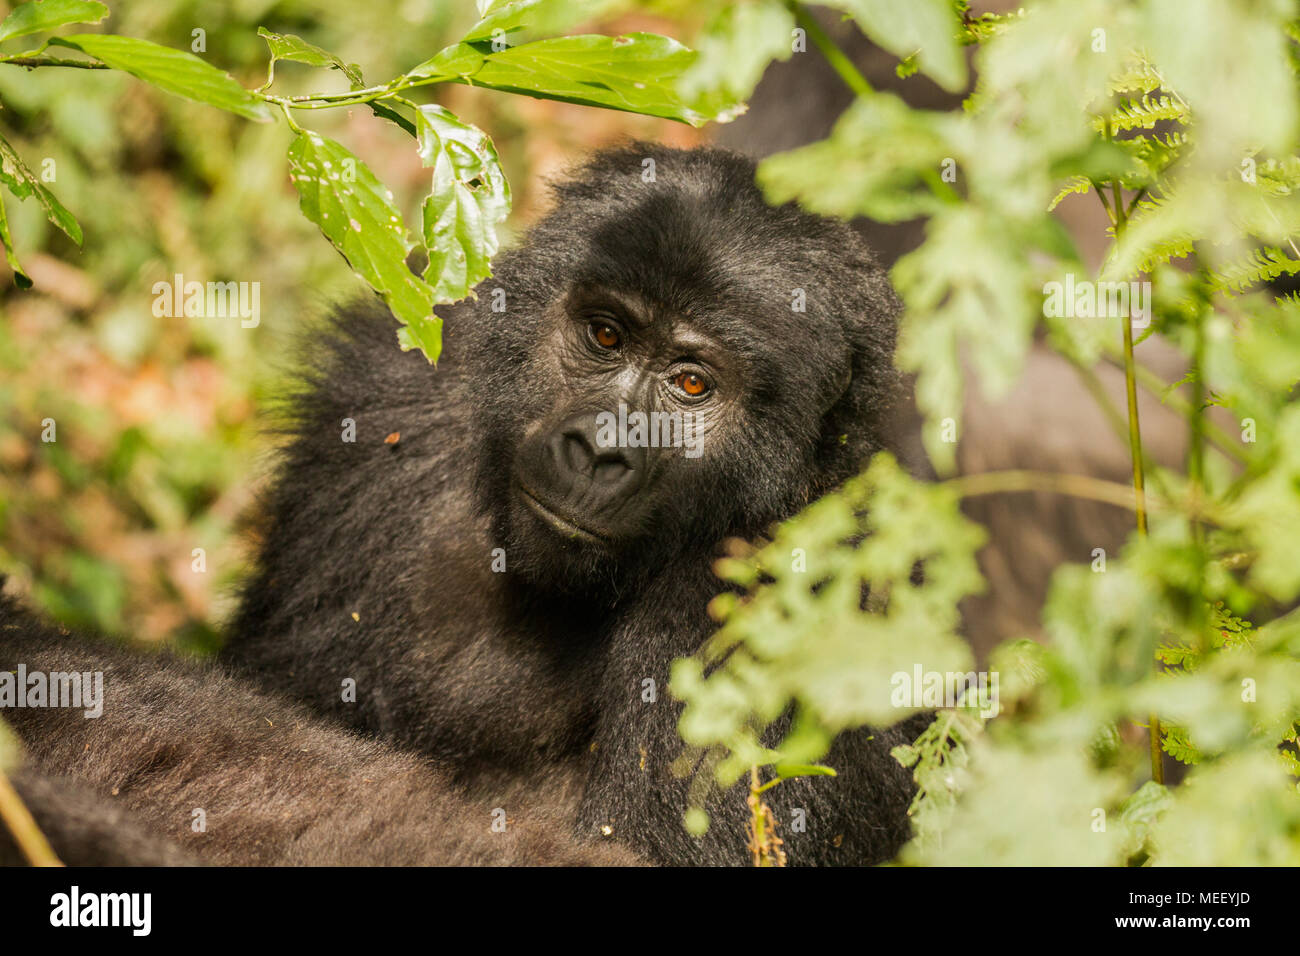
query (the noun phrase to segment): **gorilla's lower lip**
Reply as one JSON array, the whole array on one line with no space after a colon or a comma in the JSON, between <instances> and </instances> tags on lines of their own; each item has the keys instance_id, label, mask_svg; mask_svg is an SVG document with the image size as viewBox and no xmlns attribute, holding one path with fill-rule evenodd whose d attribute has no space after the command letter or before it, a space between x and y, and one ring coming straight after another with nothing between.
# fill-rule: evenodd
<instances>
[{"instance_id":1,"label":"gorilla's lower lip","mask_svg":"<svg viewBox=\"0 0 1300 956\"><path fill-rule=\"evenodd\" d=\"M564 536L592 543L605 544L606 540L602 535L578 525L571 520L557 513L544 504L538 497L522 484L517 483L516 486L524 503L542 520Z\"/></svg>"}]
</instances>

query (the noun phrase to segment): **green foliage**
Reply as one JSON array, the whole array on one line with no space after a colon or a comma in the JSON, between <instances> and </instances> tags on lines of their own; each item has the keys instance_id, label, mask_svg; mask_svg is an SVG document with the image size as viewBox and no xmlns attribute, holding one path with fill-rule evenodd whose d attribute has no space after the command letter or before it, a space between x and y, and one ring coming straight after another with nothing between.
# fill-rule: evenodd
<instances>
[{"instance_id":1,"label":"green foliage","mask_svg":"<svg viewBox=\"0 0 1300 956\"><path fill-rule=\"evenodd\" d=\"M596 35L549 38L498 51L481 49L482 41L449 47L400 78L393 91L434 82L456 82L545 99L660 116L696 125L729 115L733 105L720 98L685 100L677 94L678 83L697 58L694 52L668 37L642 33L613 37Z\"/></svg>"},{"instance_id":2,"label":"green foliage","mask_svg":"<svg viewBox=\"0 0 1300 956\"><path fill-rule=\"evenodd\" d=\"M764 161L759 180L773 201L793 200L822 213L892 220L926 217L926 242L897 263L892 275L905 306L897 361L916 375L927 450L940 470L952 470L967 372L993 397L1010 386L1037 331L1083 368L1123 352L1115 343L1125 318L1047 315L1045 282L1073 278L1152 282L1152 333L1185 352L1191 371L1169 385L1136 366L1131 375L1185 410L1190 445L1184 474L1148 468L1143 530L1103 563L1059 568L1043 611L1043 644L1008 634L986 665L1000 680L998 714L950 702L916 741L894 751L919 784L911 812L915 834L901 861L934 864L1280 865L1299 857L1300 630L1295 613L1279 613L1300 595L1300 415L1292 401L1300 373L1300 314L1293 299L1266 294L1260 285L1300 271L1300 136L1297 131L1297 35L1286 4L1178 3L1173 0L1043 0L1011 15L974 17L958 2L959 42L976 45L977 87L960 112L942 114L912 109L893 95L862 90L826 140ZM724 626L700 655L675 667L672 691L687 702L680 728L689 750L724 785L749 767L821 756L836 730L894 722L908 711L886 706L891 674L963 668L953 614L957 598L980 589L970 558L981 537L956 510L962 495L1035 490L1138 504L1119 487L1064 475L987 474L916 487L882 456L860 477L772 532L772 543L718 567L732 587L714 605ZM1100 275L1092 275L1049 210L1074 194L1094 194L1110 220L1110 245ZM1191 768L1178 787L1156 782L1147 739L1155 715L1161 751ZM843 4L870 37L897 28L891 14L872 4ZM774 751L758 746L765 726L790 709L794 727ZM1220 431L1204 417L1209 407L1226 409L1242 430ZM903 76L924 61L906 44L894 43ZM806 549L808 575L786 571L794 547ZM874 601L860 609L846 594L865 583ZM915 600L914 561L933 600ZM907 630L893 629L906 606Z\"/></svg>"},{"instance_id":3,"label":"green foliage","mask_svg":"<svg viewBox=\"0 0 1300 956\"><path fill-rule=\"evenodd\" d=\"M491 140L479 129L464 123L443 107L432 105L422 107L416 117L423 165L433 168L433 188L423 205L423 239L430 258L423 277L432 284L434 301L454 301L465 297L476 284L490 275L490 259L498 249L497 230L510 211L510 191Z\"/></svg>"},{"instance_id":4,"label":"green foliage","mask_svg":"<svg viewBox=\"0 0 1300 956\"><path fill-rule=\"evenodd\" d=\"M0 137L0 179L14 196L21 200L33 196L45 212L47 218L79 246L82 241L82 231L75 219L23 162L7 141Z\"/></svg>"},{"instance_id":5,"label":"green foliage","mask_svg":"<svg viewBox=\"0 0 1300 956\"><path fill-rule=\"evenodd\" d=\"M362 162L337 143L312 132L301 132L294 140L288 152L291 176L297 189L303 214L316 224L362 278L381 294L397 318L406 326L399 334L403 348L421 347L432 360L440 351L440 320L432 315L433 291L406 267L404 260L414 245L388 190Z\"/></svg>"},{"instance_id":6,"label":"green foliage","mask_svg":"<svg viewBox=\"0 0 1300 956\"><path fill-rule=\"evenodd\" d=\"M96 23L108 16L109 10L104 4L90 0L43 0L38 3L24 3L14 8L0 25L0 42L14 38L47 31L69 24Z\"/></svg>"},{"instance_id":7,"label":"green foliage","mask_svg":"<svg viewBox=\"0 0 1300 956\"><path fill-rule=\"evenodd\" d=\"M52 38L47 45L69 47L87 54L110 67L129 73L166 91L258 121L268 121L271 115L266 103L246 90L229 75L189 52L176 50L136 38L96 34L86 34Z\"/></svg>"},{"instance_id":8,"label":"green foliage","mask_svg":"<svg viewBox=\"0 0 1300 956\"><path fill-rule=\"evenodd\" d=\"M981 587L973 555L983 541L982 532L959 514L957 497L947 488L912 481L888 455L881 454L866 472L778 529L772 541L756 551L720 561L717 572L739 590L719 595L710 610L723 625L698 656L675 662L671 682L672 692L687 701L679 729L686 743L713 756L728 753L715 768L718 781L731 783L750 767L812 762L824 755L835 732L855 725L891 723L917 710L910 700L900 701L890 680L920 663L925 671L969 671L970 651L956 634L958 601ZM762 747L757 733L794 703L799 705L794 728L776 749ZM872 614L860 613L865 589Z\"/></svg>"},{"instance_id":9,"label":"green foliage","mask_svg":"<svg viewBox=\"0 0 1300 956\"><path fill-rule=\"evenodd\" d=\"M788 5L778 0L765 0L757 3L720 5L714 10L712 18L697 40L698 58L683 77L682 88L689 95L711 90L724 90L739 101L749 96L772 60L787 60L792 54L791 36L795 25L795 18Z\"/></svg>"},{"instance_id":10,"label":"green foliage","mask_svg":"<svg viewBox=\"0 0 1300 956\"><path fill-rule=\"evenodd\" d=\"M852 16L867 36L884 49L902 58L914 58L918 68L945 89L956 92L964 88L967 81L966 64L958 38L959 26L951 0L912 0L905 4L884 0L826 0L825 5L839 9Z\"/></svg>"},{"instance_id":11,"label":"green foliage","mask_svg":"<svg viewBox=\"0 0 1300 956\"><path fill-rule=\"evenodd\" d=\"M1280 249L1273 247L1254 250L1241 260L1225 264L1211 275L1210 288L1217 292L1241 292L1249 288L1278 278L1283 275L1293 275L1300 271L1300 259L1292 258Z\"/></svg>"},{"instance_id":12,"label":"green foliage","mask_svg":"<svg viewBox=\"0 0 1300 956\"><path fill-rule=\"evenodd\" d=\"M136 38L103 33L51 37L38 50L0 56L0 65L106 67L127 73L163 90L252 120L267 121L277 107L296 133L288 155L304 215L316 224L362 279L386 300L404 326L398 336L402 349L419 348L432 363L441 349L440 322L432 307L464 298L474 284L490 274L489 263L499 244L497 229L509 211L509 192L497 153L485 135L443 107L419 106L404 94L419 87L451 82L535 97L662 117L698 125L736 114L735 99L707 68L685 84L699 57L672 38L652 34L551 36L580 18L621 8L622 2L601 2L581 6L547 0L479 4L481 19L461 39L385 85L366 88L361 68L298 36L259 29L271 52L266 85L253 91L197 55ZM433 170L431 190L423 205L422 237L429 265L423 279L410 272L405 257L414 248L388 190L362 162L338 143L297 126L291 112L360 104L417 139L420 157ZM101 19L108 11L98 3L47 0L19 5L0 28L0 40ZM286 61L340 71L350 83L350 92L286 96L271 94L276 63ZM72 235L77 225L38 182L26 175L5 143L3 180L20 199L35 192L57 223ZM30 284L15 255L7 221L0 213L0 238L18 282ZM51 47L77 50L91 59L67 62L49 54ZM760 55L750 62L753 81L767 59Z\"/></svg>"},{"instance_id":13,"label":"green foliage","mask_svg":"<svg viewBox=\"0 0 1300 956\"><path fill-rule=\"evenodd\" d=\"M919 848L939 838L949 826L960 793L967 781L966 775L970 762L970 747L983 729L983 723L976 714L958 708L945 711L912 744L895 747L892 754L903 767L912 768L917 790L909 811Z\"/></svg>"},{"instance_id":14,"label":"green foliage","mask_svg":"<svg viewBox=\"0 0 1300 956\"><path fill-rule=\"evenodd\" d=\"M274 80L274 72L275 64L280 61L301 62L312 66L337 69L345 75L355 90L365 85L360 68L354 64L346 64L338 57L292 34L276 34L260 26L257 34L265 39L271 54L266 87L271 86Z\"/></svg>"}]
</instances>

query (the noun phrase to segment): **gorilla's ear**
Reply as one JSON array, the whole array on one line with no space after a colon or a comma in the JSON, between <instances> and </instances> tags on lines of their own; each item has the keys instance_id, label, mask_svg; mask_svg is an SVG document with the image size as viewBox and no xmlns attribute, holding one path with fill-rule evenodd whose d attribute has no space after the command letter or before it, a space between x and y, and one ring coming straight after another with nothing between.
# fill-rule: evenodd
<instances>
[{"instance_id":1,"label":"gorilla's ear","mask_svg":"<svg viewBox=\"0 0 1300 956\"><path fill-rule=\"evenodd\" d=\"M854 382L854 373L851 355L848 361L843 363L839 373L832 381L828 389L829 400L824 407L824 415L829 415L832 410L845 401L848 393Z\"/></svg>"},{"instance_id":2,"label":"gorilla's ear","mask_svg":"<svg viewBox=\"0 0 1300 956\"><path fill-rule=\"evenodd\" d=\"M891 446L893 429L891 411L903 386L903 377L892 363L899 304L881 273L875 271L861 310L848 321L845 331L850 357L835 381L835 398L824 416L819 456L822 491L841 482L864 467L873 453Z\"/></svg>"}]
</instances>

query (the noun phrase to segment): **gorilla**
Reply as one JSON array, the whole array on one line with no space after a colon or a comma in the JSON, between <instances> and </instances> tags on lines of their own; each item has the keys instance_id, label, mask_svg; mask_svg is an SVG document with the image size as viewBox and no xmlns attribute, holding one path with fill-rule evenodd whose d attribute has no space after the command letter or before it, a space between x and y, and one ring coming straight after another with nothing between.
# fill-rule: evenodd
<instances>
[{"instance_id":1,"label":"gorilla","mask_svg":"<svg viewBox=\"0 0 1300 956\"><path fill-rule=\"evenodd\" d=\"M842 223L764 202L750 160L717 148L685 151L635 144L598 154L555 192L556 204L518 250L502 255L474 299L445 310L444 352L437 367L394 347L395 319L378 302L352 307L316 333L304 353L302 382L284 404L282 462L268 495L258 560L230 629L222 661L260 688L223 684L231 703L218 707L203 677L173 669L149 691L151 664L113 662L143 688L115 704L155 732L118 738L73 760L82 736L34 719L19 728L43 771L136 793L130 809L149 816L199 805L184 775L191 768L235 793L248 814L236 853L252 853L250 837L275 848L274 803L300 791L319 790L306 837L358 799L391 822L412 812L411 792L334 792L321 783L340 763L376 782L413 774L416 758L381 749L358 755L359 739L315 723L300 706L434 763L419 785L422 800L457 799L476 809L542 806L542 820L566 819L580 842L606 840L664 865L746 863L744 787L710 797L711 829L701 838L683 830L688 782L673 775L680 708L665 691L670 662L699 648L714 628L705 606L721 587L711 568L726 538L756 538L847 478L889 442L888 417L900 383L892 361L898 303L865 244ZM801 809L806 831L781 833L792 864L871 863L890 858L909 836L910 775L888 755L891 747L914 738L928 718L919 715L890 729L844 735L827 758L840 775L787 781L769 793L779 824ZM270 741L249 715L272 700L281 710L276 727L302 726L308 760L293 746L268 761ZM444 815L443 829L472 844L447 808L423 810ZM184 734L216 735L199 761ZM620 433L611 423L648 422Z\"/></svg>"},{"instance_id":2,"label":"gorilla","mask_svg":"<svg viewBox=\"0 0 1300 956\"><path fill-rule=\"evenodd\" d=\"M582 846L572 839L570 821L536 801L526 812L510 811L503 831L492 829L491 809L465 801L444 772L425 759L349 733L278 695L258 693L214 664L134 651L44 627L7 600L0 598L0 669L54 674L103 673L103 714L87 720L81 707L20 707L0 711L23 742L27 760L12 781L62 862L79 865L358 865L524 864L625 865L637 862L633 855L613 845ZM0 824L0 866L25 862L7 829Z\"/></svg>"}]
</instances>

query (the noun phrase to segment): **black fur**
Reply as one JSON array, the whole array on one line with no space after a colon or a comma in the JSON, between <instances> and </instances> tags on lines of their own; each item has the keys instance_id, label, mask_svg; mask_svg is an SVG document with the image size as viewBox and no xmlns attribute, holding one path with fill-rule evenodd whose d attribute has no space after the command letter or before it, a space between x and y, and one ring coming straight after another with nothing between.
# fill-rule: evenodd
<instances>
[{"instance_id":1,"label":"black fur","mask_svg":"<svg viewBox=\"0 0 1300 956\"><path fill-rule=\"evenodd\" d=\"M558 205L478 290L478 300L448 310L444 357L435 371L419 356L396 351L393 319L379 306L346 313L317 338L307 385L291 404L290 439L268 506L271 516L258 566L235 622L225 656L272 687L357 727L434 756L478 799L568 774L587 775L579 813L583 833L611 826L614 836L661 862L743 863L744 793L733 790L711 806L715 825L705 840L690 839L680 827L686 791L666 767L678 750L675 703L642 704L641 681L653 677L663 689L671 659L694 651L713 629L703 607L720 587L709 566L721 538L758 535L855 471L884 441L885 416L899 381L891 363L897 303L883 274L859 239L844 225L762 201L751 162L726 152L640 145L600 154L557 192ZM718 397L701 459L652 458L634 500L593 503L593 516L623 521L619 534L596 544L559 536L521 509L513 483L529 445L566 415L610 407L597 375L579 375L577 354L565 338L576 298L594 290L634 304L655 336L682 324L711 337L732 371ZM889 733L853 735L830 756L841 777L781 785L774 793L779 817L795 805L808 810L809 833L785 836L792 863L873 862L890 857L907 837L908 774L888 756L888 748L920 729L914 722ZM495 548L505 549L507 571L491 570ZM341 441L345 418L356 423L356 443ZM342 700L346 678L357 681L356 703ZM505 290L506 311L492 311L494 289ZM642 180L645 158L655 160L655 183ZM806 294L806 312L790 308L796 288Z\"/></svg>"},{"instance_id":2,"label":"black fur","mask_svg":"<svg viewBox=\"0 0 1300 956\"><path fill-rule=\"evenodd\" d=\"M552 791L502 792L498 804L468 800L427 760L345 732L277 695L256 693L219 667L123 649L43 627L5 599L0 599L0 670L104 672L103 716L91 718L72 708L6 708L2 713L25 745L26 763L14 782L62 860L72 865L257 864L351 865L628 864L635 858L613 846L579 846L570 838L568 819L547 805L567 806L560 782L552 780ZM23 862L6 831L0 825L0 864ZM194 809L206 811L206 832L193 830ZM493 811L505 810L505 832L492 831Z\"/></svg>"}]
</instances>

